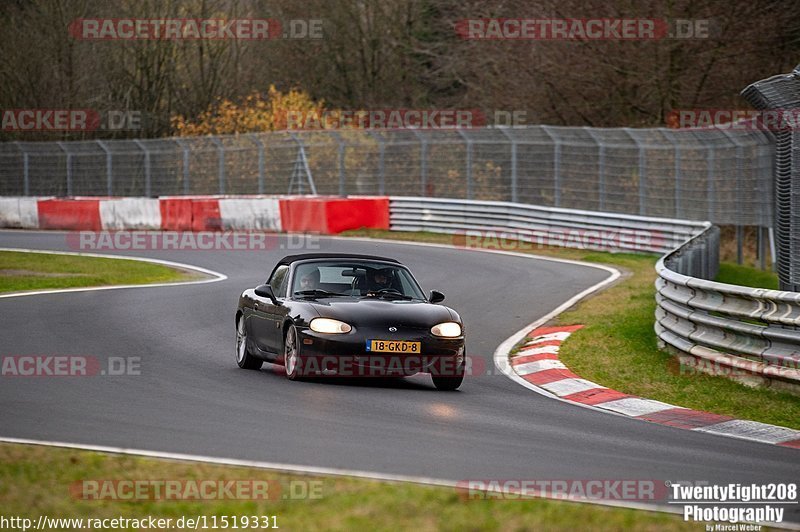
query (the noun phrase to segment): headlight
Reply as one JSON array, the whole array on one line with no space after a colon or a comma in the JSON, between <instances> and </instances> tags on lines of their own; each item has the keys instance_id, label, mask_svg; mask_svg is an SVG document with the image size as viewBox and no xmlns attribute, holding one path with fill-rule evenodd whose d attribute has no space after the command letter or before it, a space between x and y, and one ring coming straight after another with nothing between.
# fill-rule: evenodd
<instances>
[{"instance_id":1,"label":"headlight","mask_svg":"<svg viewBox=\"0 0 800 532\"><path fill-rule=\"evenodd\" d=\"M310 325L311 330L321 333L337 334L350 332L353 328L348 324L338 320L327 318L316 318L311 320Z\"/></svg>"},{"instance_id":2,"label":"headlight","mask_svg":"<svg viewBox=\"0 0 800 532\"><path fill-rule=\"evenodd\" d=\"M447 322L438 324L431 328L431 333L436 336L453 338L461 336L462 332L462 329L459 323L453 322Z\"/></svg>"}]
</instances>

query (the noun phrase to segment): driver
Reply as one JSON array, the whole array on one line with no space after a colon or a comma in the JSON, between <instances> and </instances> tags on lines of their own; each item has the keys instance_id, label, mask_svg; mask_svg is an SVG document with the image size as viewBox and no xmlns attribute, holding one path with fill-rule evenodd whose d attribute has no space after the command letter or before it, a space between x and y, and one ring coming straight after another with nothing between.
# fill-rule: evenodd
<instances>
[{"instance_id":1,"label":"driver","mask_svg":"<svg viewBox=\"0 0 800 532\"><path fill-rule=\"evenodd\" d=\"M300 281L300 290L304 291L307 290L314 290L319 288L320 272L318 268L315 268L301 276Z\"/></svg>"}]
</instances>

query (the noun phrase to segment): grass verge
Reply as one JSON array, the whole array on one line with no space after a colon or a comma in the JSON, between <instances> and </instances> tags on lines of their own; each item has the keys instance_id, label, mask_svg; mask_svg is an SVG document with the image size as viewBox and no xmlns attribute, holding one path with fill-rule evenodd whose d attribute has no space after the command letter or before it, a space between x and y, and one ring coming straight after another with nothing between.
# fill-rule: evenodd
<instances>
[{"instance_id":1,"label":"grass verge","mask_svg":"<svg viewBox=\"0 0 800 532\"><path fill-rule=\"evenodd\" d=\"M119 285L161 283L183 281L201 278L201 274L181 270L158 264L131 260L111 259L84 256L62 255L43 253L0 251L0 293L35 290Z\"/></svg>"},{"instance_id":2,"label":"grass verge","mask_svg":"<svg viewBox=\"0 0 800 532\"><path fill-rule=\"evenodd\" d=\"M744 286L755 288L765 288L778 290L779 286L779 280L776 273L769 271L764 271L754 268L725 262L720 264L720 268L717 276L715 280L719 282Z\"/></svg>"},{"instance_id":3,"label":"grass verge","mask_svg":"<svg viewBox=\"0 0 800 532\"><path fill-rule=\"evenodd\" d=\"M682 372L676 358L658 349L653 327L655 311L654 289L656 256L606 253L558 248L529 249L534 245L506 241L492 242L493 247L542 255L606 264L622 269L630 274L627 278L560 315L554 322L560 324L582 324L586 326L561 345L559 357L573 371L584 378L622 392L669 403L679 406L800 429L800 397L763 388L751 388L722 377ZM395 233L387 231L363 230L347 232L348 235L411 241L453 244L455 236L432 233ZM769 273L724 262L719 279L723 282L735 282L739 284L759 284Z\"/></svg>"},{"instance_id":4,"label":"grass verge","mask_svg":"<svg viewBox=\"0 0 800 532\"><path fill-rule=\"evenodd\" d=\"M40 515L65 518L143 518L150 516L173 519L173 525L182 516L206 516L210 524L213 516L276 516L278 527L285 530L538 530L697 530L697 523L685 523L677 515L550 500L465 500L455 489L341 477L323 477L284 473L269 470L172 461L39 446L0 444L0 504L3 516L23 516L36 521ZM269 500L151 500L129 501L80 499L83 482L88 480L190 480L196 484L202 481L269 481ZM316 493L314 498L302 498L305 493ZM291 492L298 496L284 499Z\"/></svg>"}]
</instances>

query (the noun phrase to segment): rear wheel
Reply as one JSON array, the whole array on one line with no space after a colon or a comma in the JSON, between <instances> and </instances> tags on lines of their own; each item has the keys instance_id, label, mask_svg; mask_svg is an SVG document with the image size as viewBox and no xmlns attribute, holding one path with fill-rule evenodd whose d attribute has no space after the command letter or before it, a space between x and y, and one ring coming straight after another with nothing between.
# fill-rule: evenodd
<instances>
[{"instance_id":1,"label":"rear wheel","mask_svg":"<svg viewBox=\"0 0 800 532\"><path fill-rule=\"evenodd\" d=\"M301 364L301 359L299 351L298 337L295 326L293 324L288 328L284 342L284 362L285 372L288 379L293 381L298 380L302 377Z\"/></svg>"},{"instance_id":2,"label":"rear wheel","mask_svg":"<svg viewBox=\"0 0 800 532\"><path fill-rule=\"evenodd\" d=\"M463 383L465 369L465 361L462 362L452 373L452 375L439 375L433 374L431 375L434 386L441 391L452 391L458 389ZM466 359L466 355L464 355L464 360Z\"/></svg>"},{"instance_id":3,"label":"rear wheel","mask_svg":"<svg viewBox=\"0 0 800 532\"><path fill-rule=\"evenodd\" d=\"M243 316L237 320L236 337L236 355L237 365L243 369L259 369L262 367L263 361L250 355L247 349L247 335Z\"/></svg>"}]
</instances>

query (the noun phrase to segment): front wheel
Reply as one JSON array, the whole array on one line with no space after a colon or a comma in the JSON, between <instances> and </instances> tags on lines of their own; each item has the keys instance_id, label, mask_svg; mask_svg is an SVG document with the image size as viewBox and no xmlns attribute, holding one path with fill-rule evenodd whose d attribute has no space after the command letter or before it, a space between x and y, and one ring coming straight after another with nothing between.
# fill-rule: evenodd
<instances>
[{"instance_id":1,"label":"front wheel","mask_svg":"<svg viewBox=\"0 0 800 532\"><path fill-rule=\"evenodd\" d=\"M243 369L251 369L256 370L262 367L263 361L250 355L247 349L247 335L243 315L237 320L236 339L236 355L237 365Z\"/></svg>"},{"instance_id":2,"label":"front wheel","mask_svg":"<svg viewBox=\"0 0 800 532\"><path fill-rule=\"evenodd\" d=\"M302 375L301 368L301 359L299 349L298 337L295 326L291 325L287 331L284 342L284 364L286 377L290 380L294 381L300 379Z\"/></svg>"}]
</instances>

